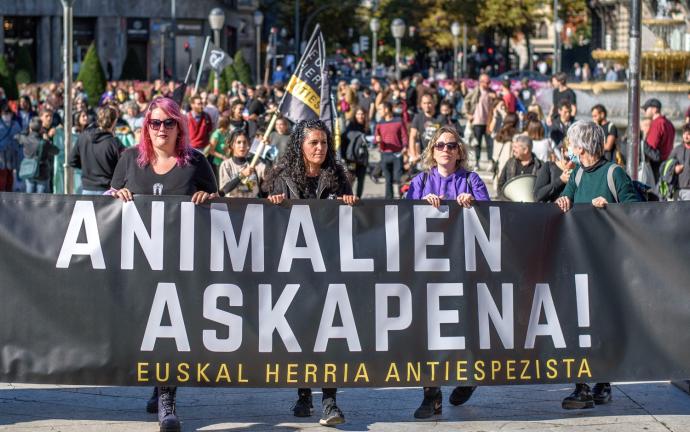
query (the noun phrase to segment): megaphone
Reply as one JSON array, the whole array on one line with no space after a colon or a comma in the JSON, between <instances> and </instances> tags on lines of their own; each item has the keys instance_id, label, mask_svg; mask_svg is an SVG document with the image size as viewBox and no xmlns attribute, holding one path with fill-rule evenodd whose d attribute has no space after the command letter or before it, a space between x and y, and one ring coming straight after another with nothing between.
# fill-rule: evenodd
<instances>
[{"instance_id":1,"label":"megaphone","mask_svg":"<svg viewBox=\"0 0 690 432\"><path fill-rule=\"evenodd\" d=\"M530 174L524 174L512 178L506 182L501 191L501 195L510 201L517 202L528 202L530 203L535 202L534 193L534 187L536 180L536 175Z\"/></svg>"}]
</instances>

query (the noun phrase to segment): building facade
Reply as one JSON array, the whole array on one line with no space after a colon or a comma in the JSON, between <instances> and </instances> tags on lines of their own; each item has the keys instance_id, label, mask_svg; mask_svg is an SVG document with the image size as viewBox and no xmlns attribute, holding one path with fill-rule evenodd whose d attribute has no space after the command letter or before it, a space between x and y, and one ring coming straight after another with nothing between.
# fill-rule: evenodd
<instances>
[{"instance_id":1,"label":"building facade","mask_svg":"<svg viewBox=\"0 0 690 432\"><path fill-rule=\"evenodd\" d=\"M190 64L195 64L195 72L201 57L206 36L213 36L208 19L209 12L214 8L221 8L225 14L225 24L220 33L220 46L231 55L241 49L249 64L255 64L256 28L253 23L253 13L258 7L258 0L168 0L152 1L130 0L75 0L73 8L73 47L75 76L90 45L95 42L101 63L108 79L119 79L123 74L142 80L160 79L162 72L166 79L174 78L180 81L184 78ZM63 76L63 7L59 0L0 1L0 50L12 64L19 49L27 49L34 62L34 71L37 81L59 80Z\"/></svg>"}]
</instances>

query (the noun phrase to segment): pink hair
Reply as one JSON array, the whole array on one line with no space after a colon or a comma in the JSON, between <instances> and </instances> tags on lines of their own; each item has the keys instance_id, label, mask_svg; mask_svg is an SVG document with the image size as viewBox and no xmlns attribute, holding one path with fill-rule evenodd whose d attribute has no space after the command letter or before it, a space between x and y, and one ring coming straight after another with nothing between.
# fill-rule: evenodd
<instances>
[{"instance_id":1,"label":"pink hair","mask_svg":"<svg viewBox=\"0 0 690 432\"><path fill-rule=\"evenodd\" d=\"M178 128L177 140L175 150L178 166L185 166L190 162L192 155L192 149L189 143L186 118L181 112L177 103L171 99L166 97L160 97L151 102L146 112L142 127L142 131L140 140L138 144L139 154L137 162L141 168L149 164L155 159L155 155L152 142L149 133L149 126L151 119L151 114L154 109L159 108L176 121Z\"/></svg>"}]
</instances>

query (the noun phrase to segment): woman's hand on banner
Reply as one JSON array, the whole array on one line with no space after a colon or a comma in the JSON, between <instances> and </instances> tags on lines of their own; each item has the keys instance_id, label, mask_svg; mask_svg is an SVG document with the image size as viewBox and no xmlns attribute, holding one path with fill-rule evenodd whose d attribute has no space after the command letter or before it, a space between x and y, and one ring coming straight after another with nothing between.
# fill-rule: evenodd
<instances>
[{"instance_id":1,"label":"woman's hand on banner","mask_svg":"<svg viewBox=\"0 0 690 432\"><path fill-rule=\"evenodd\" d=\"M340 197L337 199L342 201L346 204L352 206L358 202L359 198L355 195L344 195Z\"/></svg>"},{"instance_id":2,"label":"woman's hand on banner","mask_svg":"<svg viewBox=\"0 0 690 432\"><path fill-rule=\"evenodd\" d=\"M555 201L558 206L564 213L570 210L572 206L572 204L569 197L561 196Z\"/></svg>"},{"instance_id":3,"label":"woman's hand on banner","mask_svg":"<svg viewBox=\"0 0 690 432\"><path fill-rule=\"evenodd\" d=\"M592 203L594 207L599 208L605 208L609 202L603 197L600 196L592 200Z\"/></svg>"},{"instance_id":4,"label":"woman's hand on banner","mask_svg":"<svg viewBox=\"0 0 690 432\"><path fill-rule=\"evenodd\" d=\"M124 202L128 202L133 200L133 194L126 188L121 188L112 194L115 198L119 199Z\"/></svg>"},{"instance_id":5,"label":"woman's hand on banner","mask_svg":"<svg viewBox=\"0 0 690 432\"><path fill-rule=\"evenodd\" d=\"M276 195L271 195L267 197L268 201L276 205L278 205L282 203L286 198L285 194L278 194Z\"/></svg>"},{"instance_id":6,"label":"woman's hand on banner","mask_svg":"<svg viewBox=\"0 0 690 432\"><path fill-rule=\"evenodd\" d=\"M437 208L441 205L441 201L444 197L444 195L439 196L431 193L426 195L423 199L424 199L430 204L434 207Z\"/></svg>"},{"instance_id":7,"label":"woman's hand on banner","mask_svg":"<svg viewBox=\"0 0 690 432\"><path fill-rule=\"evenodd\" d=\"M192 196L191 201L195 204L197 205L202 204L219 196L215 193L210 193L203 191L196 191Z\"/></svg>"},{"instance_id":8,"label":"woman's hand on banner","mask_svg":"<svg viewBox=\"0 0 690 432\"><path fill-rule=\"evenodd\" d=\"M470 208L472 204L473 204L475 200L472 194L466 193L461 193L457 198L457 203L463 207L466 208Z\"/></svg>"}]
</instances>

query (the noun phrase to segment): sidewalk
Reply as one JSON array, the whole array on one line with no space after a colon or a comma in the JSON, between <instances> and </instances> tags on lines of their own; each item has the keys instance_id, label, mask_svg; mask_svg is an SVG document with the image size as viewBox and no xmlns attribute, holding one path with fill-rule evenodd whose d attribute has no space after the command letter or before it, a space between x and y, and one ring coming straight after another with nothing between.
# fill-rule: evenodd
<instances>
[{"instance_id":1,"label":"sidewalk","mask_svg":"<svg viewBox=\"0 0 690 432\"><path fill-rule=\"evenodd\" d=\"M444 412L428 421L416 421L412 415L421 400L421 388L341 389L337 400L348 422L337 429L351 431L424 431L432 429L436 431L606 431L637 432L690 431L690 396L668 383L615 384L612 403L589 410L565 411L560 408L560 400L571 392L571 385L545 385L498 387L480 387L466 406L454 407L446 402L452 388L444 387ZM64 432L107 432L158 431L157 415L146 413L144 408L151 389L130 387L86 387L25 385L2 383L0 387L0 431L27 432L55 431ZM319 392L314 392L315 416L307 419L297 419L290 414L296 394L295 389L254 389L250 390L197 388L181 388L178 392L178 412L182 419L184 431L322 431L333 430L318 425Z\"/></svg>"}]
</instances>

